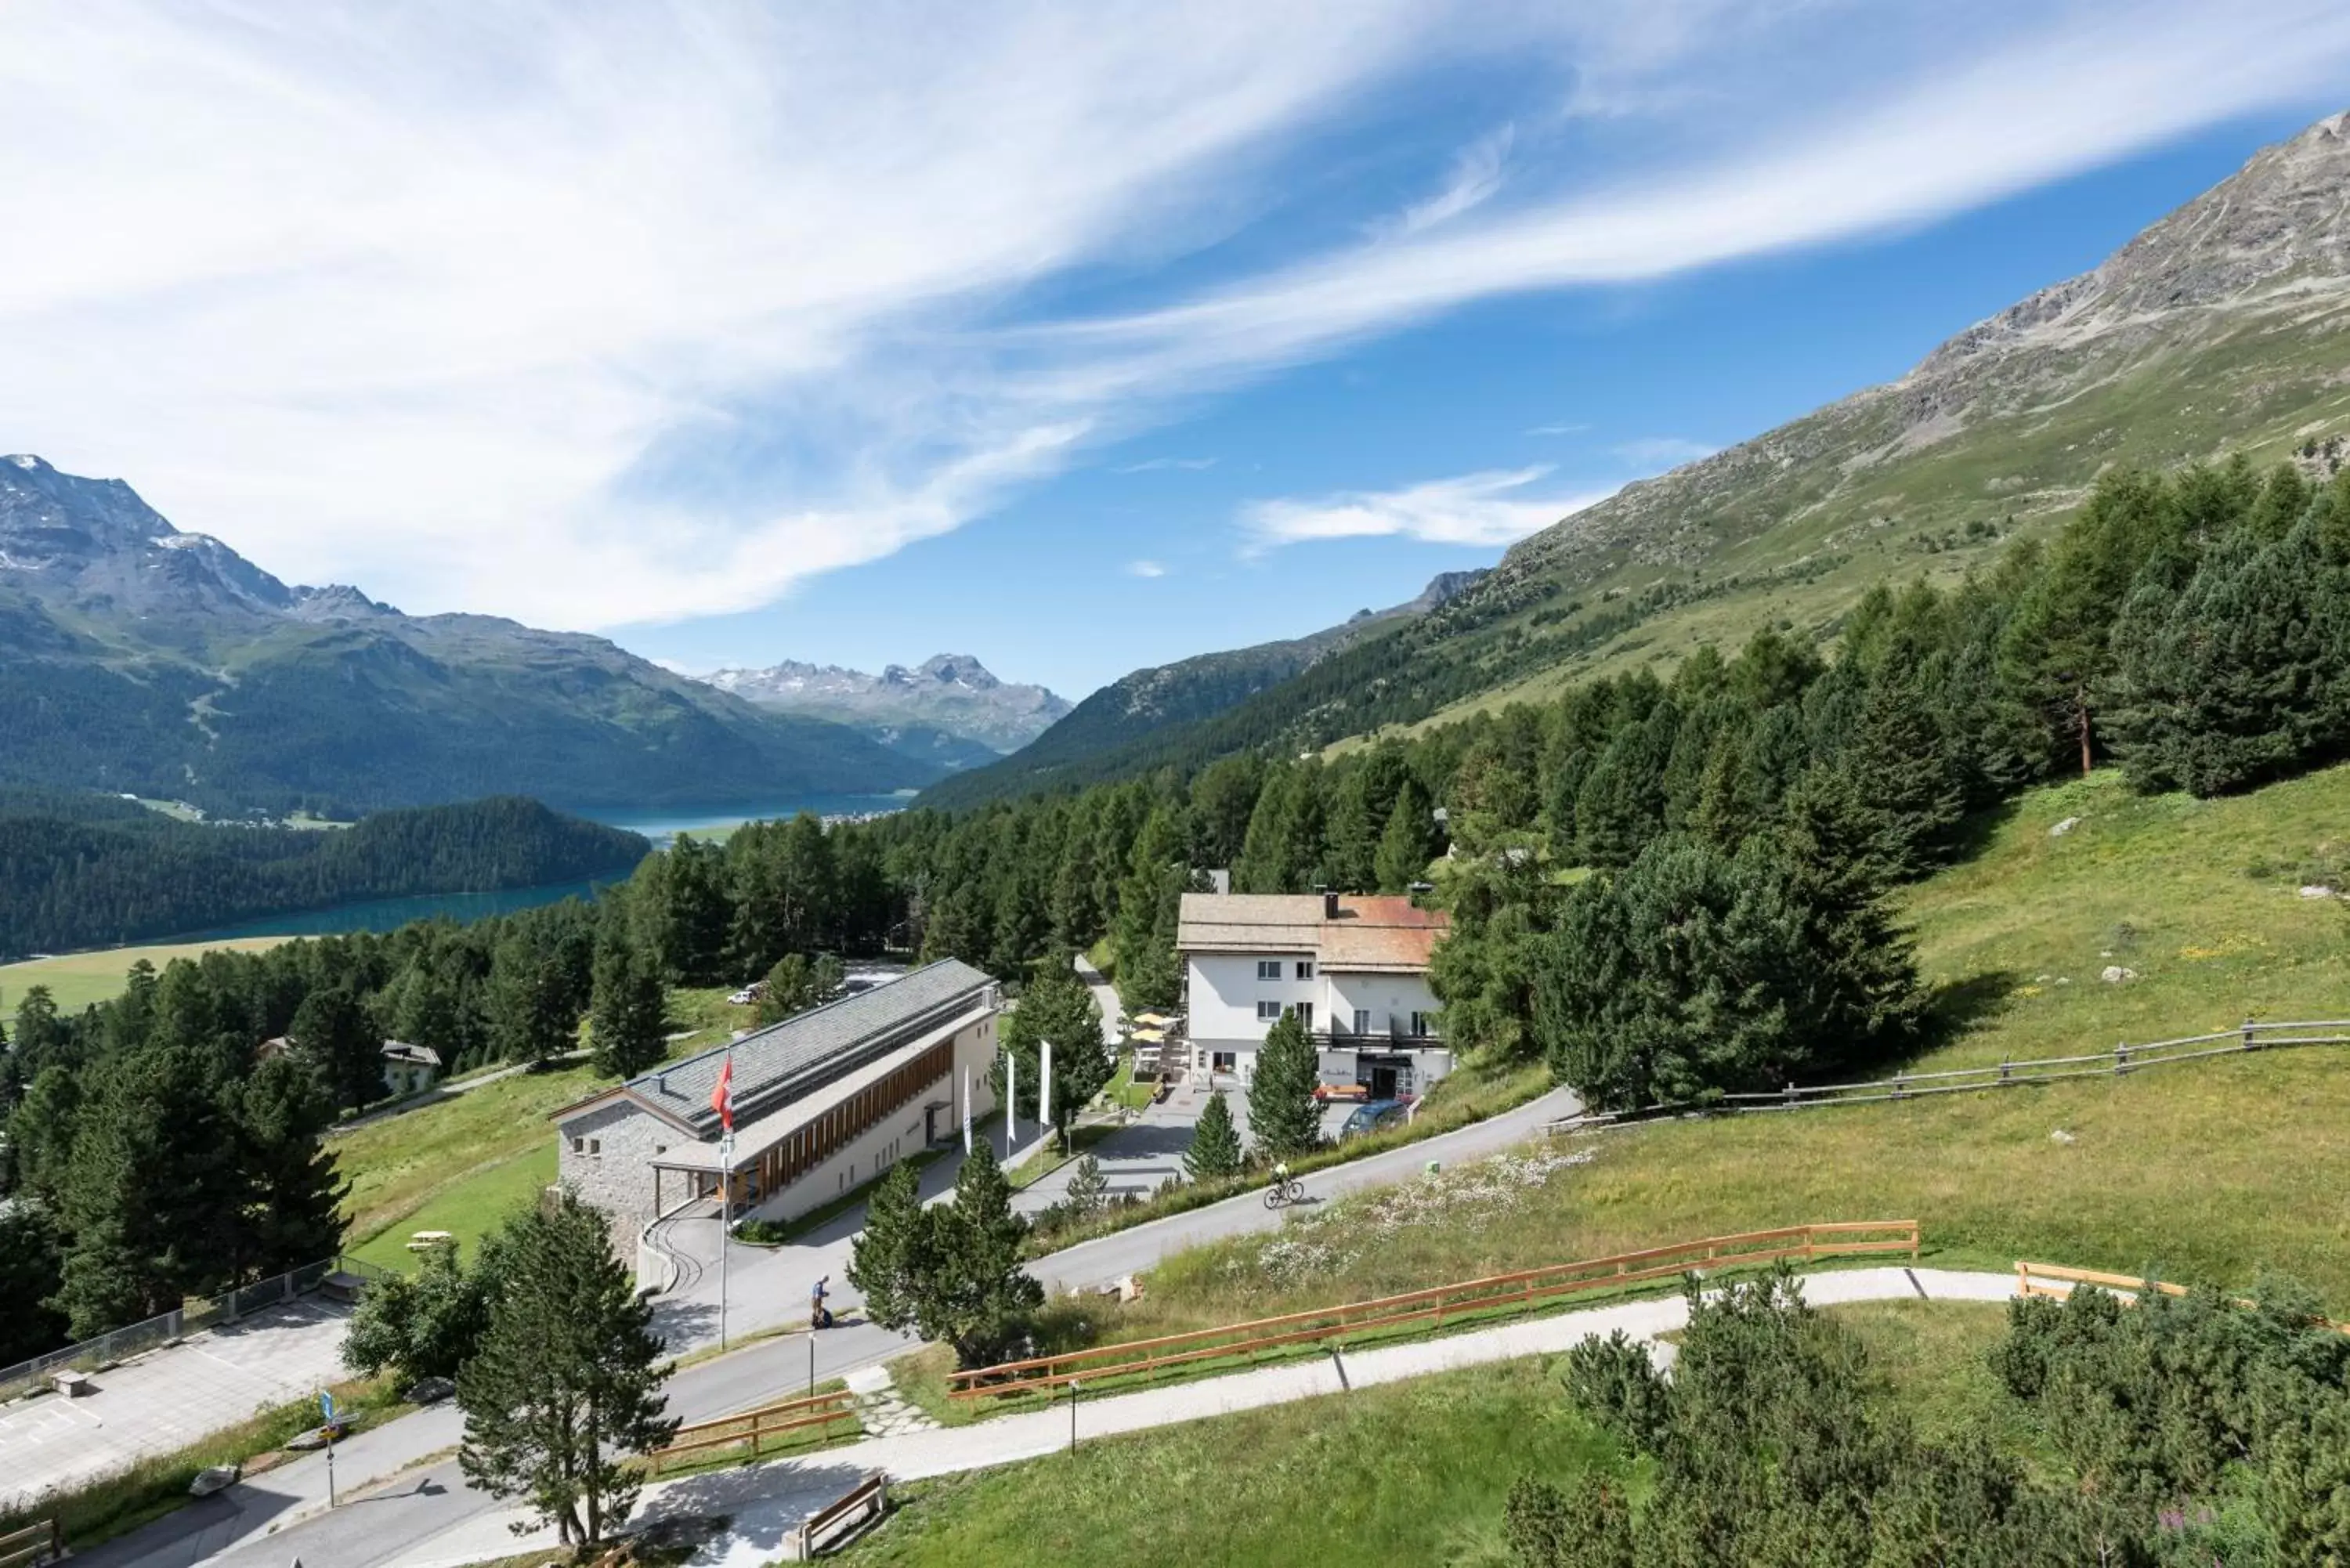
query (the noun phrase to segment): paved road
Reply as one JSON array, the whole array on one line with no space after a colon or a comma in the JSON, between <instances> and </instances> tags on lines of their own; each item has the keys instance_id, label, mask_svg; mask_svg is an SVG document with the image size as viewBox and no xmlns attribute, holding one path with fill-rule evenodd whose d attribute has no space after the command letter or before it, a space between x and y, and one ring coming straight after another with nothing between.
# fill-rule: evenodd
<instances>
[{"instance_id":1,"label":"paved road","mask_svg":"<svg viewBox=\"0 0 2350 1568\"><path fill-rule=\"evenodd\" d=\"M775 1560L785 1532L868 1470L879 1468L900 1481L977 1469L1055 1454L1071 1440L1070 1412L1060 1405L1049 1410L869 1440L847 1449L649 1487L638 1516L648 1522L669 1517L728 1515L728 1532L696 1554L697 1568L757 1568ZM1082 1403L1077 1411L1081 1441L1305 1399L1345 1395L1357 1388L1565 1350L1585 1339L1620 1330L1648 1344L1686 1325L1686 1302L1673 1293L1591 1308L1450 1336L1349 1353L1339 1368L1321 1357ZM1990 1303L2006 1300L2015 1290L2012 1274L1882 1267L1812 1274L1804 1279L1806 1298L1817 1304L1910 1299ZM391 1560L394 1568L446 1568L549 1541L547 1531L516 1541L507 1529L521 1514L500 1510Z\"/></svg>"},{"instance_id":2,"label":"paved road","mask_svg":"<svg viewBox=\"0 0 2350 1568\"><path fill-rule=\"evenodd\" d=\"M455 1413L443 1409L418 1414L344 1444L338 1461L352 1502L331 1512L317 1512L325 1493L324 1459L309 1457L85 1555L100 1568L180 1568L206 1560L238 1568L280 1568L297 1556L311 1568L419 1568L434 1560L409 1549L484 1522L496 1505L466 1487L451 1459L413 1469L417 1460L456 1443ZM856 1320L857 1297L842 1276L858 1216L846 1214L794 1246L770 1250L736 1245L729 1257L730 1334L805 1323L808 1286L828 1272L843 1324L816 1336L817 1376L826 1378L890 1358L911 1346L911 1339ZM1033 1264L1031 1272L1053 1293L1099 1284L1148 1267L1180 1247L1278 1227L1284 1218L1253 1193L1067 1249ZM1511 1147L1577 1107L1562 1089L1483 1123L1304 1178L1310 1204L1408 1177L1433 1158L1454 1164ZM686 1421L702 1419L801 1391L806 1383L809 1337L804 1331L761 1342L677 1373L669 1383L669 1410ZM657 1305L657 1323L674 1346L715 1344L715 1217L686 1228L679 1245L706 1265L687 1291ZM923 1171L923 1190L934 1198L949 1189L958 1158L936 1161ZM359 1475L394 1478L369 1487L355 1482Z\"/></svg>"}]
</instances>

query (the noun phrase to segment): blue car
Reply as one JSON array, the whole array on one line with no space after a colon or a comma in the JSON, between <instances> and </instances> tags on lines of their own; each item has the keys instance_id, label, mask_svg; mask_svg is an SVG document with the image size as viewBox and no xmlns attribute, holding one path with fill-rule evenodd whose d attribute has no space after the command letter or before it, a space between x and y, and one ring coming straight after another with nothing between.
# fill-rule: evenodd
<instances>
[{"instance_id":1,"label":"blue car","mask_svg":"<svg viewBox=\"0 0 2350 1568\"><path fill-rule=\"evenodd\" d=\"M1349 1116L1338 1134L1341 1140L1383 1129L1402 1123L1407 1106L1404 1101L1393 1099L1368 1102L1357 1107Z\"/></svg>"}]
</instances>

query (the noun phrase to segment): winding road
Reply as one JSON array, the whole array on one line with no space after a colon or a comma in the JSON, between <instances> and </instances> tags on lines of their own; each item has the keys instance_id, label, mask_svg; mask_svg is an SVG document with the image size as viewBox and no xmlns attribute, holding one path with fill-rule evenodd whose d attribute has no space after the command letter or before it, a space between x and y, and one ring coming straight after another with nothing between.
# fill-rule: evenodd
<instances>
[{"instance_id":1,"label":"winding road","mask_svg":"<svg viewBox=\"0 0 2350 1568\"><path fill-rule=\"evenodd\" d=\"M502 1504L465 1484L453 1458L462 1421L453 1407L441 1407L400 1418L338 1445L338 1505L328 1510L325 1456L309 1455L76 1557L89 1568L182 1568L207 1562L240 1568L282 1568L297 1559L313 1568L369 1568L467 1559L435 1556L435 1541L471 1543ZM913 1346L912 1338L864 1323L844 1273L860 1214L847 1213L792 1246L770 1249L734 1244L727 1258L727 1336L769 1335L675 1372L667 1386L669 1412L686 1421L703 1420L804 1391L811 1374L821 1380L887 1360ZM1101 1284L1145 1269L1177 1249L1279 1227L1284 1219L1253 1192L1074 1246L1037 1261L1030 1270L1053 1293ZM1560 1089L1479 1124L1304 1177L1308 1206L1409 1177L1434 1159L1452 1165L1520 1144L1578 1106ZM681 1356L714 1347L719 1341L716 1215L683 1219L671 1228L672 1243L687 1263L677 1288L656 1303L656 1326ZM841 1324L812 1337L804 1329L809 1289L827 1275ZM933 1200L951 1189L961 1155L934 1161L922 1171L922 1191ZM851 1462L834 1454L831 1469Z\"/></svg>"}]
</instances>

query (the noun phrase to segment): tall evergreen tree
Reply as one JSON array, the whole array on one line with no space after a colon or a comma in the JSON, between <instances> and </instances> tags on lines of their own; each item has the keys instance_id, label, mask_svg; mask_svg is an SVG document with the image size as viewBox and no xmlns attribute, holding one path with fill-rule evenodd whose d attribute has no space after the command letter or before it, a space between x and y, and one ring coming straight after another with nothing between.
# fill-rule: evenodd
<instances>
[{"instance_id":1,"label":"tall evergreen tree","mask_svg":"<svg viewBox=\"0 0 2350 1568\"><path fill-rule=\"evenodd\" d=\"M1416 779L1407 776L1399 786L1394 804L1384 826L1375 857L1375 882L1378 892L1399 894L1426 877L1429 865L1440 847L1430 796Z\"/></svg>"},{"instance_id":2,"label":"tall evergreen tree","mask_svg":"<svg viewBox=\"0 0 2350 1568\"><path fill-rule=\"evenodd\" d=\"M1320 1142L1320 1108L1313 1095L1319 1081L1318 1054L1299 1014L1290 1011L1271 1027L1259 1051L1248 1091L1251 1132L1260 1157L1278 1160L1312 1150Z\"/></svg>"},{"instance_id":3,"label":"tall evergreen tree","mask_svg":"<svg viewBox=\"0 0 2350 1568\"><path fill-rule=\"evenodd\" d=\"M652 962L626 940L625 931L608 923L598 942L593 977L590 1018L591 1064L598 1075L628 1079L650 1069L663 1058L666 993Z\"/></svg>"},{"instance_id":4,"label":"tall evergreen tree","mask_svg":"<svg viewBox=\"0 0 2350 1568\"><path fill-rule=\"evenodd\" d=\"M522 1500L539 1519L554 1522L564 1544L596 1542L627 1520L645 1478L629 1460L659 1446L678 1425L662 1415L663 1345L651 1328L652 1313L611 1249L607 1217L566 1189L553 1204L525 1209L500 1234L501 1276L479 1351L457 1374L457 1402L466 1419L458 1461L468 1480L500 1498Z\"/></svg>"},{"instance_id":5,"label":"tall evergreen tree","mask_svg":"<svg viewBox=\"0 0 2350 1568\"><path fill-rule=\"evenodd\" d=\"M339 1206L348 1190L322 1136L335 1117L314 1076L290 1058L280 1056L259 1064L237 1088L234 1114L237 1135L237 1167L250 1188L241 1228L237 1273L263 1277L334 1257L340 1250L345 1228Z\"/></svg>"},{"instance_id":6,"label":"tall evergreen tree","mask_svg":"<svg viewBox=\"0 0 2350 1568\"><path fill-rule=\"evenodd\" d=\"M868 1201L863 1226L854 1240L846 1275L863 1298L868 1319L881 1326L901 1330L918 1324L924 1283L935 1267L928 1253L932 1241L931 1220L920 1198L917 1168L912 1162L901 1161L892 1166L875 1188Z\"/></svg>"},{"instance_id":7,"label":"tall evergreen tree","mask_svg":"<svg viewBox=\"0 0 2350 1568\"><path fill-rule=\"evenodd\" d=\"M1042 1044L1052 1044L1053 1088L1051 1104L1055 1129L1064 1137L1076 1112L1107 1084L1115 1064L1106 1046L1100 1009L1089 988L1076 978L1069 953L1053 953L1036 965L1018 1001L1003 1021L1000 1036L1005 1054L1016 1063L1017 1114L1034 1120L1042 1084ZM1000 1095L1003 1056L990 1071Z\"/></svg>"},{"instance_id":8,"label":"tall evergreen tree","mask_svg":"<svg viewBox=\"0 0 2350 1568\"><path fill-rule=\"evenodd\" d=\"M1605 867L1627 866L1648 841L1663 830L1664 778L1680 723L1679 711L1669 699L1656 702L1638 723L1621 728L1599 755L1576 797L1575 816L1581 857L1589 864Z\"/></svg>"},{"instance_id":9,"label":"tall evergreen tree","mask_svg":"<svg viewBox=\"0 0 2350 1568\"><path fill-rule=\"evenodd\" d=\"M577 1015L571 1003L569 982L558 956L519 932L511 932L498 944L494 954L490 990L492 1042L504 1061L541 1064L571 1050L577 1044Z\"/></svg>"},{"instance_id":10,"label":"tall evergreen tree","mask_svg":"<svg viewBox=\"0 0 2350 1568\"><path fill-rule=\"evenodd\" d=\"M972 1367L998 1358L1025 1334L1030 1314L1044 1302L1042 1286L1022 1268L1020 1251L1029 1222L1011 1208L1011 1189L989 1146L982 1140L959 1170L952 1201L904 1212L903 1192L892 1196L880 1238L858 1252L852 1280L868 1292L868 1314L884 1328L908 1329L953 1346L961 1365ZM866 1284L868 1280L883 1286L878 1299Z\"/></svg>"},{"instance_id":11,"label":"tall evergreen tree","mask_svg":"<svg viewBox=\"0 0 2350 1568\"><path fill-rule=\"evenodd\" d=\"M312 991L295 1013L291 1026L291 1039L337 1108L360 1109L385 1094L381 1037L359 995L345 985L333 985Z\"/></svg>"},{"instance_id":12,"label":"tall evergreen tree","mask_svg":"<svg viewBox=\"0 0 2350 1568\"><path fill-rule=\"evenodd\" d=\"M1183 1158L1187 1172L1194 1181L1212 1181L1236 1176L1243 1166L1243 1153L1237 1131L1223 1090L1213 1091L1195 1123L1192 1137Z\"/></svg>"}]
</instances>

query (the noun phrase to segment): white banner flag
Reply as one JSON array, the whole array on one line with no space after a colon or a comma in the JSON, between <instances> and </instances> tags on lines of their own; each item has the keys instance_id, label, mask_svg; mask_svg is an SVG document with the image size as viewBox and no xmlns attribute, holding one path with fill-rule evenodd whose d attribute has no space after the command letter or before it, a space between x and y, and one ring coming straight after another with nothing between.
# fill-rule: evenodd
<instances>
[{"instance_id":1,"label":"white banner flag","mask_svg":"<svg viewBox=\"0 0 2350 1568\"><path fill-rule=\"evenodd\" d=\"M964 1153L968 1158L972 1150L972 1084L970 1069L967 1065L963 1070L962 1129Z\"/></svg>"},{"instance_id":2,"label":"white banner flag","mask_svg":"<svg viewBox=\"0 0 2350 1568\"><path fill-rule=\"evenodd\" d=\"M1051 1126L1050 1097L1052 1079L1052 1046L1048 1040L1040 1044L1041 1059L1040 1080L1040 1107L1039 1111L1040 1135Z\"/></svg>"},{"instance_id":3,"label":"white banner flag","mask_svg":"<svg viewBox=\"0 0 2350 1568\"><path fill-rule=\"evenodd\" d=\"M1005 1157L1009 1158L1016 1146L1016 1058L1007 1050L1004 1056L1005 1069L1005 1110L1006 1114Z\"/></svg>"}]
</instances>

